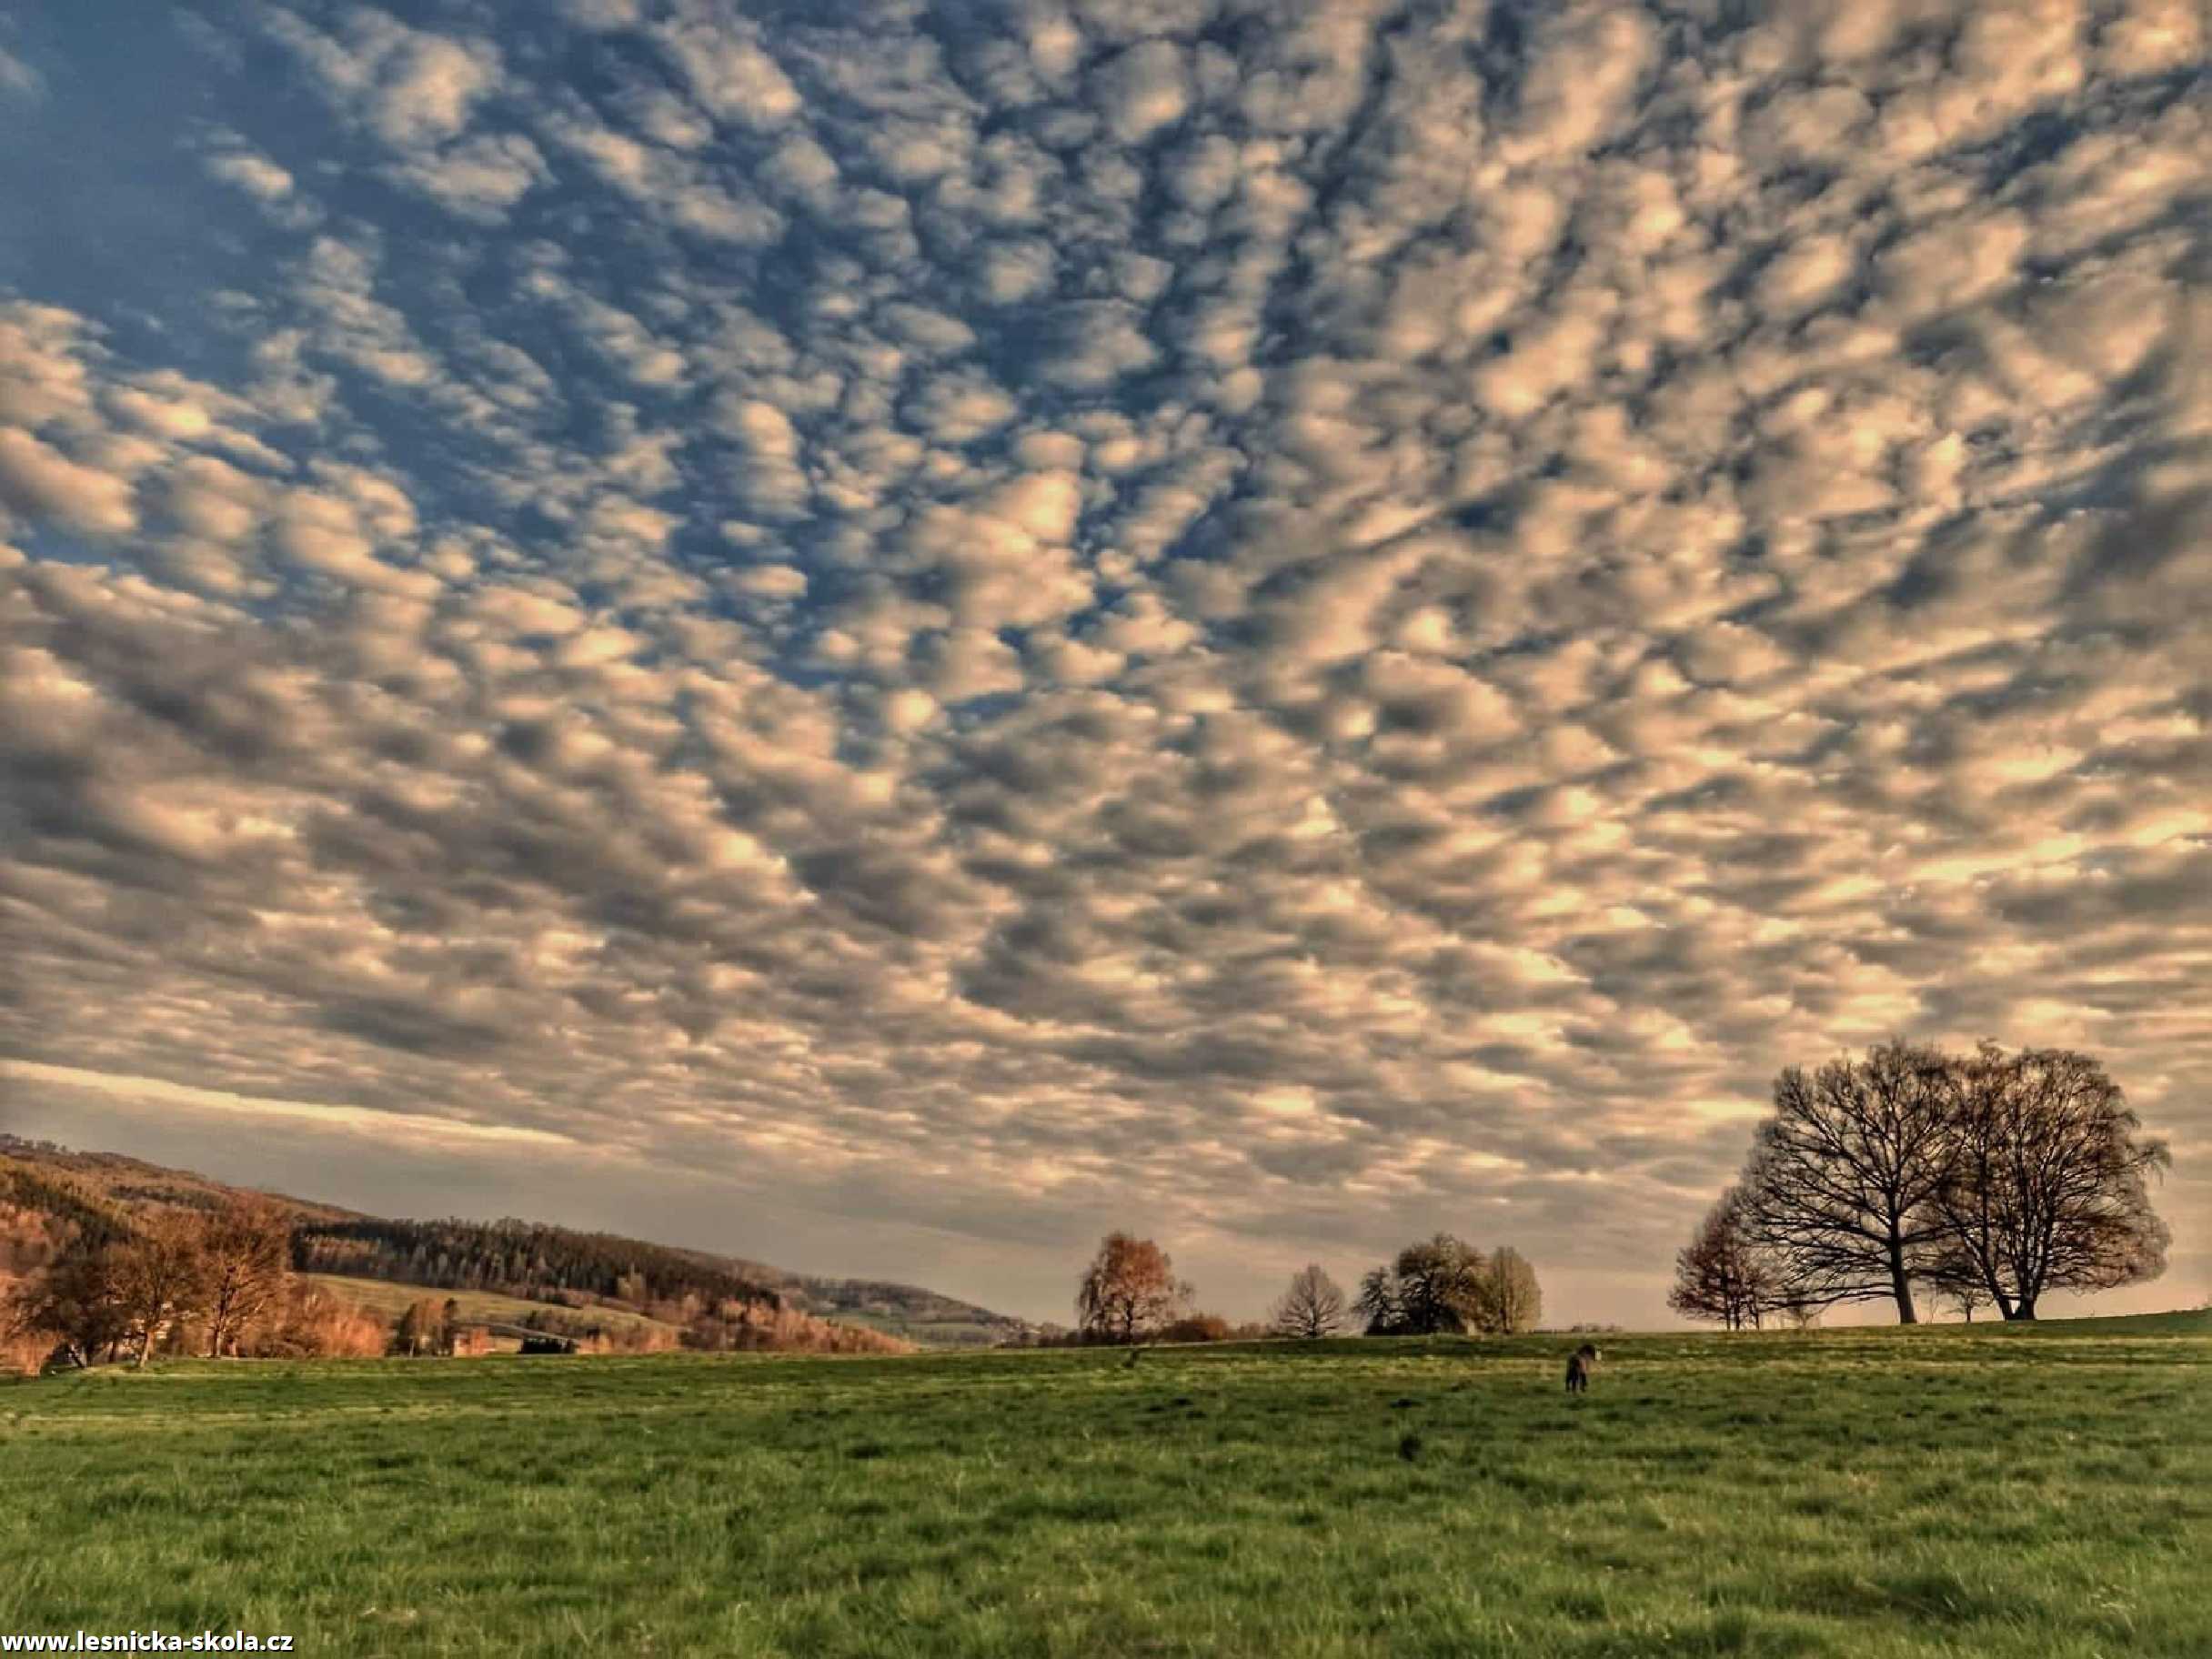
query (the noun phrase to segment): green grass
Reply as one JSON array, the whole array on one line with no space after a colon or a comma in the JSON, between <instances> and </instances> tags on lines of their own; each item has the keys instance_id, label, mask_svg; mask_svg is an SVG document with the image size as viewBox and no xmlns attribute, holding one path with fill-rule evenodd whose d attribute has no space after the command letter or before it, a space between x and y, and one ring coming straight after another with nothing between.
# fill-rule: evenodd
<instances>
[{"instance_id":1,"label":"green grass","mask_svg":"<svg viewBox=\"0 0 2212 1659\"><path fill-rule=\"evenodd\" d=\"M208 1627L294 1634L307 1654L606 1653L830 1655L1415 1654L1625 1659L1648 1654L2075 1659L2212 1654L2212 1319L2000 1329L1606 1339L1607 1364L1585 1400L1559 1391L1566 1338L1153 1350L1133 1370L1099 1351L844 1359L729 1356L162 1366L29 1382L0 1393L0 1631Z\"/></svg>"}]
</instances>

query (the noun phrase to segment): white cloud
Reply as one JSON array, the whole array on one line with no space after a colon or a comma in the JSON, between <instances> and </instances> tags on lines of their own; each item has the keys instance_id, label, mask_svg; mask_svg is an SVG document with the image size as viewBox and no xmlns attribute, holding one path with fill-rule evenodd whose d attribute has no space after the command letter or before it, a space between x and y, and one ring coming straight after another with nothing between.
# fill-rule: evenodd
<instances>
[{"instance_id":1,"label":"white cloud","mask_svg":"<svg viewBox=\"0 0 2212 1659\"><path fill-rule=\"evenodd\" d=\"M1099 71L1101 99L1112 132L1125 144L1141 144L1181 119L1189 106L1191 94L1182 51L1172 42L1154 39L1126 49Z\"/></svg>"},{"instance_id":2,"label":"white cloud","mask_svg":"<svg viewBox=\"0 0 2212 1659\"><path fill-rule=\"evenodd\" d=\"M206 165L210 175L266 202L280 202L292 195L295 182L289 172L264 156L246 152L233 152L212 156Z\"/></svg>"},{"instance_id":3,"label":"white cloud","mask_svg":"<svg viewBox=\"0 0 2212 1659\"><path fill-rule=\"evenodd\" d=\"M434 144L457 136L468 125L473 106L498 85L502 73L500 54L490 42L417 30L371 6L352 11L342 36L325 34L282 9L268 13L268 27L302 62L329 98L367 123L386 144L401 150Z\"/></svg>"},{"instance_id":4,"label":"white cloud","mask_svg":"<svg viewBox=\"0 0 2212 1659\"><path fill-rule=\"evenodd\" d=\"M28 100L41 96L44 91L44 80L33 67L4 48L0 48L0 95Z\"/></svg>"},{"instance_id":5,"label":"white cloud","mask_svg":"<svg viewBox=\"0 0 2212 1659\"><path fill-rule=\"evenodd\" d=\"M518 200L551 176L540 153L526 137L511 135L482 135L432 153L417 154L394 168L392 176L461 216L481 222L498 223Z\"/></svg>"},{"instance_id":6,"label":"white cloud","mask_svg":"<svg viewBox=\"0 0 2212 1659\"><path fill-rule=\"evenodd\" d=\"M118 309L90 282L0 309L0 753L8 764L11 967L68 991L5 1030L28 1063L410 1115L408 1138L545 1136L647 1171L742 1161L804 1211L893 1216L978 1252L1060 1261L1133 1202L1232 1312L1257 1304L1248 1262L1322 1253L1345 1272L1394 1243L1413 1210L1529 1249L1563 1314L1651 1320L1665 1253L1730 1167L1774 1068L1895 1032L2088 1043L2158 1125L2203 1139L2207 617L2206 279L2189 232L2207 125L2186 75L2204 40L2188 5L1775 5L1755 18L1584 0L1536 10L1518 38L1478 5L1315 5L1223 30L1182 0L1030 8L990 39L904 13L731 22L709 1L573 0L516 35L411 28L377 11L271 24L333 113L272 128L246 88L210 71L236 126L188 136L213 213L256 199L268 267Z\"/></svg>"},{"instance_id":7,"label":"white cloud","mask_svg":"<svg viewBox=\"0 0 2212 1659\"><path fill-rule=\"evenodd\" d=\"M673 24L658 32L661 45L680 70L702 106L716 116L756 127L779 126L799 112L800 96L775 60L756 43L732 31L725 21Z\"/></svg>"},{"instance_id":8,"label":"white cloud","mask_svg":"<svg viewBox=\"0 0 2212 1659\"><path fill-rule=\"evenodd\" d=\"M136 525L132 489L127 481L96 468L82 466L21 430L0 430L0 504L35 519L48 519L82 533L105 536L126 532Z\"/></svg>"}]
</instances>

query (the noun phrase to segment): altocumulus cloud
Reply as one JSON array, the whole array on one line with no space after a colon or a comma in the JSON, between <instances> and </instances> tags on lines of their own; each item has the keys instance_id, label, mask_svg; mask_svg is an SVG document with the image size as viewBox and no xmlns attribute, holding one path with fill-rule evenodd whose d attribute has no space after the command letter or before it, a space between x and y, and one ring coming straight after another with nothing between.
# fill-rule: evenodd
<instances>
[{"instance_id":1,"label":"altocumulus cloud","mask_svg":"<svg viewBox=\"0 0 2212 1659\"><path fill-rule=\"evenodd\" d=\"M1537 1259L1562 1316L1655 1317L1664 1256L1734 1163L1775 1068L1895 1034L2089 1046L2176 1144L2177 1296L2212 1281L2212 249L2207 246L2207 44L2191 0L1813 5L1196 0L743 8L709 0L140 9L105 0L25 16L0 33L0 184L22 232L0 256L0 1019L18 1119L64 1135L128 1098L146 1122L355 1148L381 1123L380 1156L333 1164L327 1195L407 1209L437 1160L599 1194L590 1218L820 1265L904 1271L1051 1314L1090 1235L1121 1220L1160 1232L1215 1299L1241 1311L1311 1254L1347 1270L1406 1235L1445 1225ZM196 102L149 96L184 55Z\"/></svg>"}]
</instances>

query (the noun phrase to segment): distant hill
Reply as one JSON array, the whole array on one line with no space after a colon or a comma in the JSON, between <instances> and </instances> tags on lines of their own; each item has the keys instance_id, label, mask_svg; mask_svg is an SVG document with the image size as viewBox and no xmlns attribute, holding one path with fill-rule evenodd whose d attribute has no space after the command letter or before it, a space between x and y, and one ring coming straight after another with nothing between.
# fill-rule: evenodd
<instances>
[{"instance_id":1,"label":"distant hill","mask_svg":"<svg viewBox=\"0 0 2212 1659\"><path fill-rule=\"evenodd\" d=\"M65 1182L100 1201L126 1209L140 1204L206 1209L231 1201L246 1191L187 1171L160 1166L121 1154L75 1151L48 1141L35 1141L0 1132L0 1170L14 1165L17 1180L62 1177ZM276 1193L255 1194L276 1202L304 1219L336 1221L361 1219L357 1212Z\"/></svg>"},{"instance_id":2,"label":"distant hill","mask_svg":"<svg viewBox=\"0 0 2212 1659\"><path fill-rule=\"evenodd\" d=\"M679 1325L732 1302L778 1312L788 1305L773 1286L707 1258L625 1237L509 1219L489 1222L447 1220L427 1222L362 1217L327 1221L303 1217L295 1231L295 1261L301 1271L400 1282L449 1291L481 1291L552 1304L622 1307Z\"/></svg>"},{"instance_id":3,"label":"distant hill","mask_svg":"<svg viewBox=\"0 0 2212 1659\"><path fill-rule=\"evenodd\" d=\"M757 1262L535 1222L396 1221L285 1194L256 1193L290 1209L296 1218L296 1266L337 1284L367 1281L588 1310L678 1327L719 1309L803 1339L816 1320L929 1346L983 1346L1022 1338L1028 1322L912 1285L805 1275ZM82 1151L0 1134L0 1273L38 1265L62 1233L126 1229L131 1212L156 1207L210 1208L246 1193L211 1178L113 1153Z\"/></svg>"},{"instance_id":4,"label":"distant hill","mask_svg":"<svg viewBox=\"0 0 2212 1659\"><path fill-rule=\"evenodd\" d=\"M823 1317L861 1324L930 1347L989 1346L1024 1340L1035 1332L1031 1322L918 1287L892 1282L807 1276L743 1258L710 1258L777 1290L790 1306Z\"/></svg>"}]
</instances>

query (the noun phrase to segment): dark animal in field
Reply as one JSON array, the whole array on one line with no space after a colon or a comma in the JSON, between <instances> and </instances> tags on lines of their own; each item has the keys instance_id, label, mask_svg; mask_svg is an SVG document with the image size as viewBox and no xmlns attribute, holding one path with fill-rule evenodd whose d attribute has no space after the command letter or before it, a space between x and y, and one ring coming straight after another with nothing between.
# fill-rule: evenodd
<instances>
[{"instance_id":1,"label":"dark animal in field","mask_svg":"<svg viewBox=\"0 0 2212 1659\"><path fill-rule=\"evenodd\" d=\"M1141 1347L1131 1346L1129 1351L1125 1363L1125 1368L1134 1368L1138 1363L1142 1351Z\"/></svg>"},{"instance_id":2,"label":"dark animal in field","mask_svg":"<svg viewBox=\"0 0 2212 1659\"><path fill-rule=\"evenodd\" d=\"M1594 1344L1584 1343L1569 1357L1565 1373L1565 1390L1572 1394L1586 1392L1593 1372L1602 1360L1600 1351Z\"/></svg>"}]
</instances>

